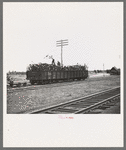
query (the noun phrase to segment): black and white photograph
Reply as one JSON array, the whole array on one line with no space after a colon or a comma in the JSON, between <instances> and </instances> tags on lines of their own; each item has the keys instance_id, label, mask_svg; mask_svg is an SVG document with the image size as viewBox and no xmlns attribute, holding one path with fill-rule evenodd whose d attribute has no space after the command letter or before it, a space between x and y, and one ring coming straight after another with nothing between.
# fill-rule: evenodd
<instances>
[{"instance_id":1,"label":"black and white photograph","mask_svg":"<svg viewBox=\"0 0 126 150\"><path fill-rule=\"evenodd\" d=\"M3 2L3 50L4 88L4 98L3 107L5 127L5 140L4 145L24 147L30 144L33 146L53 146L58 146L63 147L68 146L80 146L93 147L97 146L114 147L119 147L123 146L123 97L121 96L123 93L123 2ZM60 129L70 125L72 126L69 130L73 130L77 125L77 120L81 120L80 124L84 124L85 128L83 134L85 133L84 138L85 142L81 141L82 135L79 135L79 143L75 140L77 135L78 129L82 125L78 125L77 129L74 134L70 134L73 138L72 142L68 142L64 143L59 137L60 133L50 142L46 143L45 141L50 133L46 133L47 135L45 139L42 143L38 141L32 137L29 138L33 141L28 144L26 138L21 140L23 127L30 128L23 125L30 120L29 124L37 124L40 119L40 123L44 124L44 128L52 122L52 127ZM100 139L106 132L106 138L110 134L113 138L111 140L101 141ZM11 131L17 132L17 133L13 133L16 138L16 142L10 142L8 136L12 137ZM9 124L14 124L13 130L9 131ZM65 136L69 126L66 131L62 130L61 132ZM92 130L88 131L88 127L94 131L91 135ZM95 125L96 131L91 126ZM19 131L18 127L22 127L21 131ZM85 136L89 133L89 139ZM97 123L101 127L97 128ZM45 132L41 128L40 132ZM18 131L20 132L21 138L18 134ZM89 142L90 138L94 142ZM92 118L97 120L93 122ZM56 126L53 124L56 120ZM95 136L97 132L99 137ZM101 122L103 123L105 127L102 126ZM49 117L49 121L45 119ZM47 130L51 130L48 126ZM102 132L98 133L98 129ZM51 134L53 138L53 130ZM93 139L94 135L97 139ZM28 134L31 130L29 128ZM68 140L69 136L65 138ZM57 138L60 142L56 141Z\"/></svg>"}]
</instances>

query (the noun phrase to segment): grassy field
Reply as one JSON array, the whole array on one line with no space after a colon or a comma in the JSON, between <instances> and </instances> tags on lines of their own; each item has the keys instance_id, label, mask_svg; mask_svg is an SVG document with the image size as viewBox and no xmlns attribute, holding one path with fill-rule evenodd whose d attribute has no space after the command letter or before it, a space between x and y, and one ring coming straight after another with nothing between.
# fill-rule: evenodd
<instances>
[{"instance_id":1,"label":"grassy field","mask_svg":"<svg viewBox=\"0 0 126 150\"><path fill-rule=\"evenodd\" d=\"M51 84L50 86L49 84L45 86L46 85L41 85L41 87L34 90L27 90L18 92L8 93L7 96L7 113L18 113L28 111L39 107L43 108L60 103L69 101L69 100L84 96L89 95L96 92L111 88L115 87L120 85L120 76L100 76L96 78L89 78L84 81L78 81L72 84L58 83L60 86L57 87L56 85L55 87Z\"/></svg>"}]
</instances>

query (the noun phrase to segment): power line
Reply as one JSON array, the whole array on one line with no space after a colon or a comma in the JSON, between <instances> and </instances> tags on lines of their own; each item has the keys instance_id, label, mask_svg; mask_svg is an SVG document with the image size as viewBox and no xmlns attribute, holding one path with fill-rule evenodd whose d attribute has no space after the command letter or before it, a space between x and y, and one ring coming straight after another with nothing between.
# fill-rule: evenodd
<instances>
[{"instance_id":1,"label":"power line","mask_svg":"<svg viewBox=\"0 0 126 150\"><path fill-rule=\"evenodd\" d=\"M56 41L56 46L59 47L60 45L61 49L61 66L63 66L63 46L67 46L68 44L68 39L64 39L66 40L62 40Z\"/></svg>"}]
</instances>

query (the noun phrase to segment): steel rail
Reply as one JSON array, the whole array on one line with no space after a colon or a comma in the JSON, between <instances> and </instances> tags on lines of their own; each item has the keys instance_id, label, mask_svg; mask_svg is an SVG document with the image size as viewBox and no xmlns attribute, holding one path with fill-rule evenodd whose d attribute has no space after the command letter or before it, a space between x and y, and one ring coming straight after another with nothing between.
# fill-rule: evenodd
<instances>
[{"instance_id":1,"label":"steel rail","mask_svg":"<svg viewBox=\"0 0 126 150\"><path fill-rule=\"evenodd\" d=\"M17 88L18 87L14 88L7 89L8 94L9 93L18 91L27 90L35 90L37 88L43 87L47 88L51 88L46 86L51 85L53 85L53 87L57 87L69 85L76 84L81 84L82 82L77 81L79 82L73 81L71 82L69 81L66 82L61 82L62 83L63 83L63 85L59 85L60 82L58 82L59 83L54 83L42 85L30 85L23 87L19 87ZM58 85L55 85L56 84Z\"/></svg>"},{"instance_id":2,"label":"steel rail","mask_svg":"<svg viewBox=\"0 0 126 150\"><path fill-rule=\"evenodd\" d=\"M79 98L72 100L71 100L68 102L62 103L55 105L54 105L50 107L37 109L36 110L32 110L29 112L25 112L31 114L36 113L43 112L53 109L60 107L62 107L66 105L71 104L75 102L78 102L82 100L85 101L94 97L99 96L102 94L106 93L107 95L107 93L115 90L120 88L121 87L118 87L110 89L103 91L99 92L89 95L88 95L84 97Z\"/></svg>"},{"instance_id":3,"label":"steel rail","mask_svg":"<svg viewBox=\"0 0 126 150\"><path fill-rule=\"evenodd\" d=\"M88 107L75 112L74 114L77 114L86 112L93 108L98 107L98 106L107 102L114 99L119 97L120 95L121 94L116 94L118 95L113 96L102 101Z\"/></svg>"}]
</instances>

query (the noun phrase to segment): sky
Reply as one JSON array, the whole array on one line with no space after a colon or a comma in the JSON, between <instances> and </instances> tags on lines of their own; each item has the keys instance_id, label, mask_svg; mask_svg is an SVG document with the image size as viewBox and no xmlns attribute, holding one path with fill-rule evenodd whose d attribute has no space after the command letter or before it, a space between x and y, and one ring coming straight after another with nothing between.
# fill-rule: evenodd
<instances>
[{"instance_id":1,"label":"sky","mask_svg":"<svg viewBox=\"0 0 126 150\"><path fill-rule=\"evenodd\" d=\"M121 65L123 47L123 2L24 2L3 2L3 52L4 68L6 72L11 71L26 71L27 65L35 63L51 63L51 59L45 58L46 55L52 55L56 62L61 60L61 47L56 47L56 41L68 39L68 45L63 47L63 65L74 65L78 64L82 65L86 64L89 70L103 70L103 63L104 65L104 69L110 69L114 66L120 69Z\"/></svg>"}]
</instances>

